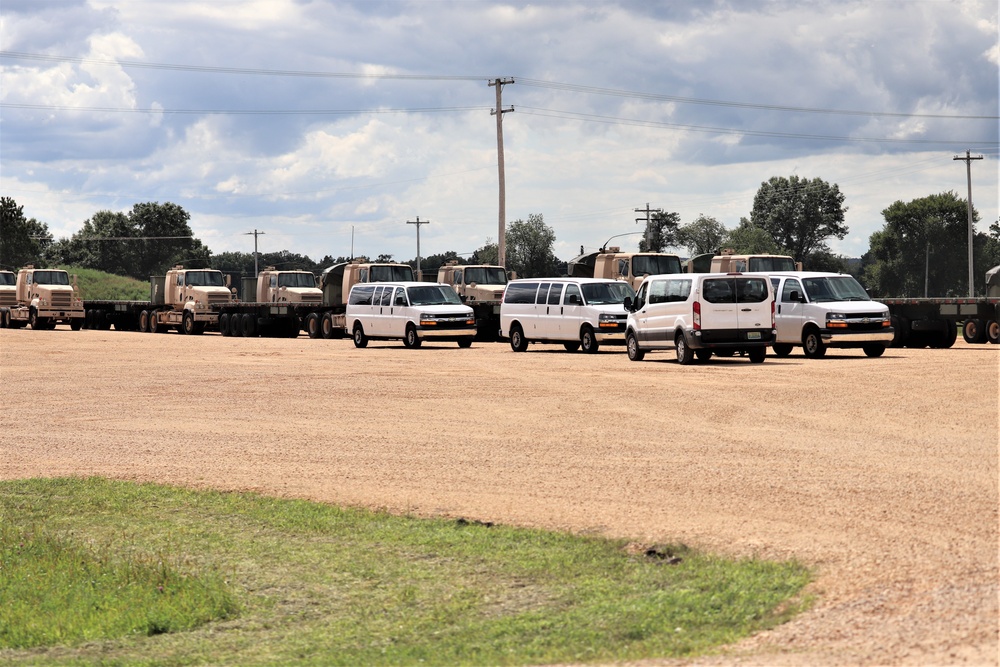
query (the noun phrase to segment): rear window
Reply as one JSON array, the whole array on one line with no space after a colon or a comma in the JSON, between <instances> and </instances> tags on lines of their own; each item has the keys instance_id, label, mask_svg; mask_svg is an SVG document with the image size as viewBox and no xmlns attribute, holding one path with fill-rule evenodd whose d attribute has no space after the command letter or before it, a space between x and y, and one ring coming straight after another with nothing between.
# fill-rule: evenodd
<instances>
[{"instance_id":1,"label":"rear window","mask_svg":"<svg viewBox=\"0 0 1000 667\"><path fill-rule=\"evenodd\" d=\"M350 293L349 302L350 305L372 305L372 297L375 290L375 286L368 285L355 287Z\"/></svg>"},{"instance_id":2,"label":"rear window","mask_svg":"<svg viewBox=\"0 0 1000 667\"><path fill-rule=\"evenodd\" d=\"M704 300L710 303L759 303L768 300L767 278L761 277L735 277L733 278L718 278L705 280L702 287L703 296Z\"/></svg>"},{"instance_id":3,"label":"rear window","mask_svg":"<svg viewBox=\"0 0 1000 667\"><path fill-rule=\"evenodd\" d=\"M504 303L513 304L534 304L535 300L535 295L538 288L538 283L509 283L504 294Z\"/></svg>"}]
</instances>

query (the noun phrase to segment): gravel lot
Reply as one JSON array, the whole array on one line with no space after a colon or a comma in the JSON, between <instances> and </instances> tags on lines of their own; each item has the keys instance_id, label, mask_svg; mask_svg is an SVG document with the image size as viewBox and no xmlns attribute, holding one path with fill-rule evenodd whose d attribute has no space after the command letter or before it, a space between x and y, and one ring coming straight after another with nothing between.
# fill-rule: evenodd
<instances>
[{"instance_id":1,"label":"gravel lot","mask_svg":"<svg viewBox=\"0 0 1000 667\"><path fill-rule=\"evenodd\" d=\"M998 664L998 385L1000 346L958 344L949 350L889 349L881 359L868 359L859 351L830 351L824 360L770 357L760 366L738 358L680 367L669 353L650 354L643 363L630 363L619 346L589 356L546 345L515 355L506 344L478 343L468 351L443 342L408 351L396 343L375 343L359 351L348 341L224 338L215 334L193 337L60 328L54 331L0 330L0 374L4 395L0 420L0 478L88 475L265 493L432 516L462 517L627 538L644 543L674 541L732 555L798 559L816 568L815 607L788 624L728 648L698 664L807 665Z\"/></svg>"}]
</instances>

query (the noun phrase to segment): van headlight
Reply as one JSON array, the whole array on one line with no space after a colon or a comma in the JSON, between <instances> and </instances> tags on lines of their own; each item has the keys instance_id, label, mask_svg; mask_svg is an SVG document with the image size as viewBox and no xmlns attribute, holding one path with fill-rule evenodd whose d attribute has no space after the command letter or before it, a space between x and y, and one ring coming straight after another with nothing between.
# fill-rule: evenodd
<instances>
[{"instance_id":1,"label":"van headlight","mask_svg":"<svg viewBox=\"0 0 1000 667\"><path fill-rule=\"evenodd\" d=\"M604 313L599 315L599 328L618 328L620 321L616 315L609 313Z\"/></svg>"},{"instance_id":2,"label":"van headlight","mask_svg":"<svg viewBox=\"0 0 1000 667\"><path fill-rule=\"evenodd\" d=\"M427 314L420 314L420 326L424 327L429 326L435 326L438 324L437 320L433 315Z\"/></svg>"},{"instance_id":3,"label":"van headlight","mask_svg":"<svg viewBox=\"0 0 1000 667\"><path fill-rule=\"evenodd\" d=\"M846 319L847 315L843 313L829 312L826 316L826 326L829 328L847 328L848 326Z\"/></svg>"}]
</instances>

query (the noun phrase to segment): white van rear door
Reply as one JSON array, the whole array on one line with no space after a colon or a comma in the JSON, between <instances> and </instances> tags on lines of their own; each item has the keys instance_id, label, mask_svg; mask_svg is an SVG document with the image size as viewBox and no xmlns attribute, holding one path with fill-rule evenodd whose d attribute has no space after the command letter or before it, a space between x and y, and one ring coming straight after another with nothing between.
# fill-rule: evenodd
<instances>
[{"instance_id":1,"label":"white van rear door","mask_svg":"<svg viewBox=\"0 0 1000 667\"><path fill-rule=\"evenodd\" d=\"M745 330L771 329L771 297L770 282L768 278L763 276L744 276L734 278L737 303L737 312L738 328ZM747 340L759 339L760 331L748 331Z\"/></svg>"},{"instance_id":2,"label":"white van rear door","mask_svg":"<svg viewBox=\"0 0 1000 667\"><path fill-rule=\"evenodd\" d=\"M735 279L731 277L720 277L718 278L707 278L703 281L701 299L704 303L701 312L701 330L735 330L739 328L738 305L736 301L736 286Z\"/></svg>"}]
</instances>

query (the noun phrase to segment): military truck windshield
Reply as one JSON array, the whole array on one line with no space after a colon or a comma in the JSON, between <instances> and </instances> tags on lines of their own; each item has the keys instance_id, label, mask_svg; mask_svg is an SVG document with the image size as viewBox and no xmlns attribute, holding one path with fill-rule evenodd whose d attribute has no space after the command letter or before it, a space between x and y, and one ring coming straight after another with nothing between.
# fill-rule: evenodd
<instances>
[{"instance_id":1,"label":"military truck windshield","mask_svg":"<svg viewBox=\"0 0 1000 667\"><path fill-rule=\"evenodd\" d=\"M779 257L753 257L749 258L749 272L795 271L796 269L794 262L790 257Z\"/></svg>"},{"instance_id":2,"label":"military truck windshield","mask_svg":"<svg viewBox=\"0 0 1000 667\"><path fill-rule=\"evenodd\" d=\"M32 280L34 283L48 285L70 285L69 276L65 271L47 270L34 270Z\"/></svg>"},{"instance_id":3,"label":"military truck windshield","mask_svg":"<svg viewBox=\"0 0 1000 667\"><path fill-rule=\"evenodd\" d=\"M476 283L479 285L503 285L507 284L507 276L505 270L500 267L469 267L465 269L465 275L464 280L465 284Z\"/></svg>"},{"instance_id":4,"label":"military truck windshield","mask_svg":"<svg viewBox=\"0 0 1000 667\"><path fill-rule=\"evenodd\" d=\"M278 286L292 288L312 288L316 287L315 277L312 273L280 273L278 276Z\"/></svg>"},{"instance_id":5,"label":"military truck windshield","mask_svg":"<svg viewBox=\"0 0 1000 667\"><path fill-rule=\"evenodd\" d=\"M622 281L617 281L606 283L583 283L581 287L586 305L622 304L626 296L635 299L635 293L631 286L627 283Z\"/></svg>"},{"instance_id":6,"label":"military truck windshield","mask_svg":"<svg viewBox=\"0 0 1000 667\"><path fill-rule=\"evenodd\" d=\"M415 306L444 305L461 304L461 300L452 288L444 286L431 285L433 286L417 286L407 288L410 305Z\"/></svg>"},{"instance_id":7,"label":"military truck windshield","mask_svg":"<svg viewBox=\"0 0 1000 667\"><path fill-rule=\"evenodd\" d=\"M870 297L859 283L850 275L832 277L810 278L803 279L803 287L811 302L858 301L869 301Z\"/></svg>"},{"instance_id":8,"label":"military truck windshield","mask_svg":"<svg viewBox=\"0 0 1000 667\"><path fill-rule=\"evenodd\" d=\"M679 257L675 256L635 255L632 261L632 271L634 275L639 276L646 275L669 274L681 273L682 271Z\"/></svg>"},{"instance_id":9,"label":"military truck windshield","mask_svg":"<svg viewBox=\"0 0 1000 667\"><path fill-rule=\"evenodd\" d=\"M370 267L370 273L369 282L406 282L414 280L413 271L411 267L407 266L394 266L376 265Z\"/></svg>"},{"instance_id":10,"label":"military truck windshield","mask_svg":"<svg viewBox=\"0 0 1000 667\"><path fill-rule=\"evenodd\" d=\"M16 285L16 279L13 273L0 273L0 285L11 286Z\"/></svg>"},{"instance_id":11,"label":"military truck windshield","mask_svg":"<svg viewBox=\"0 0 1000 667\"><path fill-rule=\"evenodd\" d=\"M185 284L188 286L202 286L225 287L223 275L220 271L187 271L185 277Z\"/></svg>"}]
</instances>

